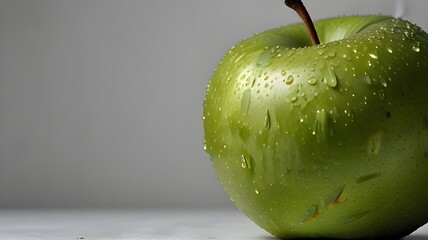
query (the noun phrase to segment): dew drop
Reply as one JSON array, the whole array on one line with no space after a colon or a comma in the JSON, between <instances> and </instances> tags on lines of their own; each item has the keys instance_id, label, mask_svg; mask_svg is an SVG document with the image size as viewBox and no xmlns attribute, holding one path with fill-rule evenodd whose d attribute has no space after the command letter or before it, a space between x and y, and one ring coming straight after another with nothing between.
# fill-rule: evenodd
<instances>
[{"instance_id":1,"label":"dew drop","mask_svg":"<svg viewBox=\"0 0 428 240\"><path fill-rule=\"evenodd\" d=\"M295 96L291 98L291 100L292 102L296 102L298 98L299 97Z\"/></svg>"},{"instance_id":2,"label":"dew drop","mask_svg":"<svg viewBox=\"0 0 428 240\"><path fill-rule=\"evenodd\" d=\"M337 81L337 77L333 67L330 67L328 71L326 72L327 74L326 79L325 79L328 86L332 88L335 88L336 87L338 83Z\"/></svg>"},{"instance_id":3,"label":"dew drop","mask_svg":"<svg viewBox=\"0 0 428 240\"><path fill-rule=\"evenodd\" d=\"M250 89L246 89L244 93L242 99L241 106L241 110L244 115L246 115L248 113L250 105L251 99L251 91Z\"/></svg>"},{"instance_id":4,"label":"dew drop","mask_svg":"<svg viewBox=\"0 0 428 240\"><path fill-rule=\"evenodd\" d=\"M255 87L254 86L256 82L256 78L254 77L251 83L251 87Z\"/></svg>"},{"instance_id":5,"label":"dew drop","mask_svg":"<svg viewBox=\"0 0 428 240\"><path fill-rule=\"evenodd\" d=\"M379 130L371 135L369 138L367 145L367 152L370 154L378 154L381 148L382 142L383 137L384 133L382 130Z\"/></svg>"},{"instance_id":6,"label":"dew drop","mask_svg":"<svg viewBox=\"0 0 428 240\"><path fill-rule=\"evenodd\" d=\"M235 63L238 63L245 55L245 53L241 55L236 58Z\"/></svg>"},{"instance_id":7,"label":"dew drop","mask_svg":"<svg viewBox=\"0 0 428 240\"><path fill-rule=\"evenodd\" d=\"M372 83L372 81L370 77L369 76L365 76L365 80L367 84L371 85Z\"/></svg>"},{"instance_id":8,"label":"dew drop","mask_svg":"<svg viewBox=\"0 0 428 240\"><path fill-rule=\"evenodd\" d=\"M257 66L262 67L266 67L270 65L271 63L272 65L271 56L272 58L272 53L270 51L266 51L262 53L259 57L256 63Z\"/></svg>"},{"instance_id":9,"label":"dew drop","mask_svg":"<svg viewBox=\"0 0 428 240\"><path fill-rule=\"evenodd\" d=\"M332 51L330 52L323 57L323 58L327 59L328 58L334 58L336 56L336 52L334 51Z\"/></svg>"},{"instance_id":10,"label":"dew drop","mask_svg":"<svg viewBox=\"0 0 428 240\"><path fill-rule=\"evenodd\" d=\"M271 53L275 53L280 47L281 46L277 46L272 48L271 48L270 52L271 50Z\"/></svg>"},{"instance_id":11,"label":"dew drop","mask_svg":"<svg viewBox=\"0 0 428 240\"><path fill-rule=\"evenodd\" d=\"M419 46L413 46L412 48L414 52L420 52L420 50Z\"/></svg>"},{"instance_id":12,"label":"dew drop","mask_svg":"<svg viewBox=\"0 0 428 240\"><path fill-rule=\"evenodd\" d=\"M381 78L380 79L380 83L381 83L383 87L387 87L388 84L387 83L385 79Z\"/></svg>"},{"instance_id":13,"label":"dew drop","mask_svg":"<svg viewBox=\"0 0 428 240\"><path fill-rule=\"evenodd\" d=\"M320 215L320 210L319 212L318 206L314 205L312 205L307 211L303 218L302 222L300 223L306 223L312 220L318 216Z\"/></svg>"},{"instance_id":14,"label":"dew drop","mask_svg":"<svg viewBox=\"0 0 428 240\"><path fill-rule=\"evenodd\" d=\"M326 137L328 132L329 120L329 116L326 110L324 109L320 110L317 110L316 116L315 118L314 131L317 136L318 143L319 142L324 141Z\"/></svg>"},{"instance_id":15,"label":"dew drop","mask_svg":"<svg viewBox=\"0 0 428 240\"><path fill-rule=\"evenodd\" d=\"M373 173L362 176L356 179L356 183L360 183L371 180L373 179L381 176L381 173L377 172L378 173Z\"/></svg>"},{"instance_id":16,"label":"dew drop","mask_svg":"<svg viewBox=\"0 0 428 240\"><path fill-rule=\"evenodd\" d=\"M354 222L362 218L371 212L369 211L365 211L363 212L357 213L349 216L344 219L344 223L346 224Z\"/></svg>"},{"instance_id":17,"label":"dew drop","mask_svg":"<svg viewBox=\"0 0 428 240\"><path fill-rule=\"evenodd\" d=\"M387 48L387 50L389 53L393 53L393 50L391 48Z\"/></svg>"},{"instance_id":18,"label":"dew drop","mask_svg":"<svg viewBox=\"0 0 428 240\"><path fill-rule=\"evenodd\" d=\"M311 76L313 77L309 78L308 83L310 85L315 85L317 82L317 78L315 76Z\"/></svg>"},{"instance_id":19,"label":"dew drop","mask_svg":"<svg viewBox=\"0 0 428 240\"><path fill-rule=\"evenodd\" d=\"M282 76L285 76L287 74L286 70L282 70L281 73Z\"/></svg>"},{"instance_id":20,"label":"dew drop","mask_svg":"<svg viewBox=\"0 0 428 240\"><path fill-rule=\"evenodd\" d=\"M378 56L374 54L370 53L369 56L374 59L378 59Z\"/></svg>"},{"instance_id":21,"label":"dew drop","mask_svg":"<svg viewBox=\"0 0 428 240\"><path fill-rule=\"evenodd\" d=\"M255 192L258 196L259 192L258 189L255 189Z\"/></svg>"},{"instance_id":22,"label":"dew drop","mask_svg":"<svg viewBox=\"0 0 428 240\"><path fill-rule=\"evenodd\" d=\"M291 85L294 81L294 77L292 75L288 76L288 78L286 79L286 83L287 85Z\"/></svg>"},{"instance_id":23,"label":"dew drop","mask_svg":"<svg viewBox=\"0 0 428 240\"><path fill-rule=\"evenodd\" d=\"M334 191L330 196L329 195L325 201L325 205L326 207L328 206L340 204L346 201L346 199L344 195L345 186L343 186Z\"/></svg>"},{"instance_id":24,"label":"dew drop","mask_svg":"<svg viewBox=\"0 0 428 240\"><path fill-rule=\"evenodd\" d=\"M270 129L271 122L270 117L269 109L267 109L264 121L264 125L265 129Z\"/></svg>"},{"instance_id":25,"label":"dew drop","mask_svg":"<svg viewBox=\"0 0 428 240\"><path fill-rule=\"evenodd\" d=\"M241 158L241 166L242 168L246 168L251 169L251 157L249 154L248 156L242 155Z\"/></svg>"},{"instance_id":26,"label":"dew drop","mask_svg":"<svg viewBox=\"0 0 428 240\"><path fill-rule=\"evenodd\" d=\"M242 168L247 168L247 162L246 163L244 158L242 159L242 163L241 163ZM244 156L243 156L244 157Z\"/></svg>"}]
</instances>

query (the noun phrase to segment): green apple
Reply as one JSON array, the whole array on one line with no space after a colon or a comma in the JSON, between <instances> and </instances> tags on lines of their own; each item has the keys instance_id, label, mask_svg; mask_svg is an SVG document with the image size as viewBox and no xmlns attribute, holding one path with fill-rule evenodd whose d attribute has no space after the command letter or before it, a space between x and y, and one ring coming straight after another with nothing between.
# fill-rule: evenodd
<instances>
[{"instance_id":1,"label":"green apple","mask_svg":"<svg viewBox=\"0 0 428 240\"><path fill-rule=\"evenodd\" d=\"M258 225L279 238L340 238L347 239L393 237L403 237L428 222L428 34L410 22L385 16L355 16L315 21L321 44L311 45L305 25L297 24L266 31L240 42L225 55L209 83L206 94L203 117L205 135L204 144L219 180L235 205Z\"/></svg>"}]
</instances>

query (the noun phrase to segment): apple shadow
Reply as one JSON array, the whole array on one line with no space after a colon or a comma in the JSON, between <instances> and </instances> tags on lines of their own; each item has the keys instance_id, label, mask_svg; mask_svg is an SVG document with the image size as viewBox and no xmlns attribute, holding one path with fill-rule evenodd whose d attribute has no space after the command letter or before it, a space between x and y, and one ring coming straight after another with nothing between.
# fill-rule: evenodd
<instances>
[{"instance_id":1,"label":"apple shadow","mask_svg":"<svg viewBox=\"0 0 428 240\"><path fill-rule=\"evenodd\" d=\"M256 239L265 240L275 240L280 239L273 236L265 235L264 235L259 237Z\"/></svg>"},{"instance_id":2,"label":"apple shadow","mask_svg":"<svg viewBox=\"0 0 428 240\"><path fill-rule=\"evenodd\" d=\"M388 238L388 240L400 240L398 239L407 240L428 240L428 235L422 235L414 234L416 235L412 235L402 238ZM256 239L265 240L280 240L280 238L277 238L273 236L264 235L266 236L261 236ZM330 240L327 238L322 238L322 240ZM305 239L308 240L316 240L312 238L313 239ZM329 239L332 240L339 240L337 239ZM302 240L306 240L304 239L299 239ZM386 240L385 238L384 240Z\"/></svg>"},{"instance_id":3,"label":"apple shadow","mask_svg":"<svg viewBox=\"0 0 428 240\"><path fill-rule=\"evenodd\" d=\"M255 239L266 240L278 240L280 239L270 235L264 235L259 237L258 237Z\"/></svg>"},{"instance_id":4,"label":"apple shadow","mask_svg":"<svg viewBox=\"0 0 428 240\"><path fill-rule=\"evenodd\" d=\"M404 238L402 239L404 240L428 240L428 235L421 235L416 234L408 236Z\"/></svg>"}]
</instances>

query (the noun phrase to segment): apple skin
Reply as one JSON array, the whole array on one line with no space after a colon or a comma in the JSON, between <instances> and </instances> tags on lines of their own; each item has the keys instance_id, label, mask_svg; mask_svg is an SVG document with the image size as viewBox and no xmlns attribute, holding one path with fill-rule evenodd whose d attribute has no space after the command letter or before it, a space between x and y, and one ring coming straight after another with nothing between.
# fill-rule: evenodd
<instances>
[{"instance_id":1,"label":"apple skin","mask_svg":"<svg viewBox=\"0 0 428 240\"><path fill-rule=\"evenodd\" d=\"M205 133L204 145L220 182L236 206L259 226L279 238L330 238L351 239L401 237L409 234L428 221L428 34L409 22L384 16L355 16L315 21L321 44L312 47L304 24L296 24L267 31L240 42L225 55L209 83L204 102L203 120Z\"/></svg>"}]
</instances>

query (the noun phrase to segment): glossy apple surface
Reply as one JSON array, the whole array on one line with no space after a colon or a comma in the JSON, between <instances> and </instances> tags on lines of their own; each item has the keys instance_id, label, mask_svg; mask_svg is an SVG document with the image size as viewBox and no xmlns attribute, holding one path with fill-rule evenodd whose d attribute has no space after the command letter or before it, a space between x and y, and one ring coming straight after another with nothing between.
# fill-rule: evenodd
<instances>
[{"instance_id":1,"label":"glossy apple surface","mask_svg":"<svg viewBox=\"0 0 428 240\"><path fill-rule=\"evenodd\" d=\"M275 236L283 238L374 238L406 235L428 222L428 35L418 27L406 21L382 16L363 16L321 20L315 23L322 44L311 46L304 24L291 25L263 32L239 43L225 55L208 85L204 105L205 150L209 154L216 173L222 185L236 206L257 224Z\"/></svg>"}]
</instances>

